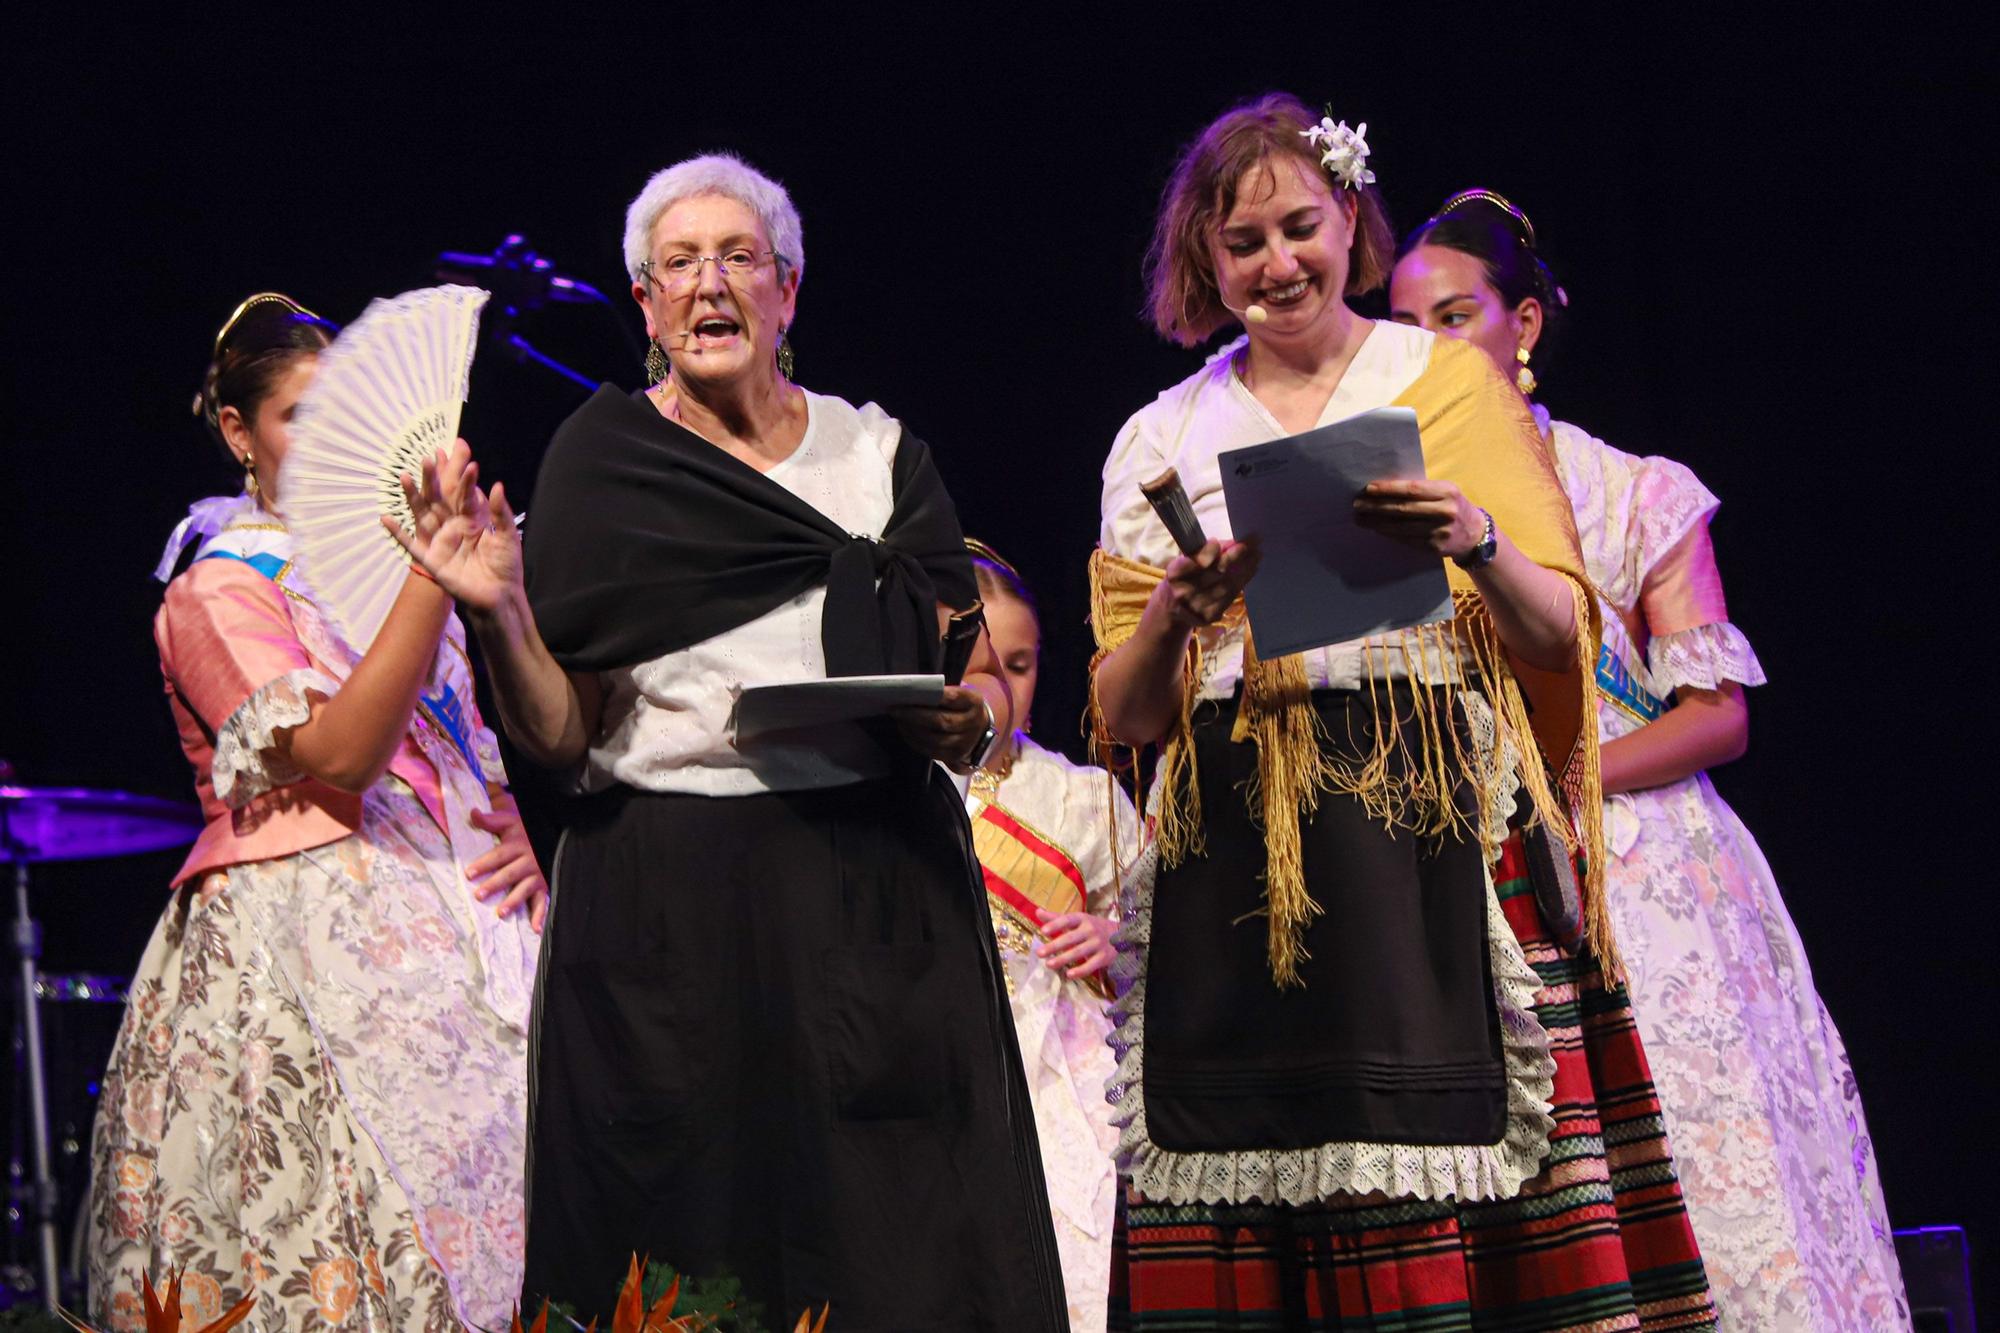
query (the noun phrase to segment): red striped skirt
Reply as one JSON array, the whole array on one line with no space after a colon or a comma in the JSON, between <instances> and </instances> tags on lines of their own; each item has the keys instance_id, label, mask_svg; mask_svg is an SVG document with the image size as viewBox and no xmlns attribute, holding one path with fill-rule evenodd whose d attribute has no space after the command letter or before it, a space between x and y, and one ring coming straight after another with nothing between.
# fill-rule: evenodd
<instances>
[{"instance_id":1,"label":"red striped skirt","mask_svg":"<svg viewBox=\"0 0 2000 1333\"><path fill-rule=\"evenodd\" d=\"M1624 988L1607 986L1595 961L1565 952L1548 934L1531 891L1518 840L1509 840L1494 876L1506 918L1541 980L1533 1008L1549 1034L1556 1066L1550 1155L1542 1171L1509 1200L1468 1204L1357 1196L1298 1207L1260 1204L1174 1205L1128 1196L1114 1238L1110 1328L1136 1330L1372 1330L1418 1333L1452 1330L1510 1333L1711 1330L1717 1319L1668 1146L1659 1104Z\"/></svg>"}]
</instances>

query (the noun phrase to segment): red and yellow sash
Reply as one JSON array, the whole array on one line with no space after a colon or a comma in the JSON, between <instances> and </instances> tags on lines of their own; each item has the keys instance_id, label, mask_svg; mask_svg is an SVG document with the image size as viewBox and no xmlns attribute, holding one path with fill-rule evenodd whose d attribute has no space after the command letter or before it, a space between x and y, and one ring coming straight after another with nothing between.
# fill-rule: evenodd
<instances>
[{"instance_id":1,"label":"red and yellow sash","mask_svg":"<svg viewBox=\"0 0 2000 1333\"><path fill-rule=\"evenodd\" d=\"M1053 843L1000 806L988 802L972 822L975 847L989 896L1040 934L1040 923L1046 916L1085 910L1087 888L1084 876L1072 858Z\"/></svg>"},{"instance_id":2,"label":"red and yellow sash","mask_svg":"<svg viewBox=\"0 0 2000 1333\"><path fill-rule=\"evenodd\" d=\"M1047 938L1041 924L1048 916L1087 910L1087 883L1081 870L1066 852L1008 811L988 800L971 822L974 841L990 903L995 911L1025 927L1036 938ZM1082 980L1107 999L1112 994L1107 976L1101 972Z\"/></svg>"}]
</instances>

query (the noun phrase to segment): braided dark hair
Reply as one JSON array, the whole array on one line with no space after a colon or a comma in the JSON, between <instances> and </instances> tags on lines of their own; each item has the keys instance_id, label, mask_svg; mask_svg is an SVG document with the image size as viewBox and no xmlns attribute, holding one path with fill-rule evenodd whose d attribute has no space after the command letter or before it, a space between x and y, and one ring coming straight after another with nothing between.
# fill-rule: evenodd
<instances>
[{"instance_id":1,"label":"braided dark hair","mask_svg":"<svg viewBox=\"0 0 2000 1333\"><path fill-rule=\"evenodd\" d=\"M1467 254L1480 262L1489 282L1510 310L1531 298L1542 307L1542 334L1536 348L1537 358L1543 358L1568 306L1568 298L1538 250L1534 228L1524 212L1497 192L1476 188L1451 196L1430 218L1407 235L1396 252L1399 260L1421 245L1433 245Z\"/></svg>"},{"instance_id":2,"label":"braided dark hair","mask_svg":"<svg viewBox=\"0 0 2000 1333\"><path fill-rule=\"evenodd\" d=\"M193 409L225 452L230 452L220 426L221 409L232 406L247 420L254 420L259 405L267 398L286 369L302 356L315 354L331 343L339 328L278 293L261 293L240 304L219 333ZM239 461L230 453L232 465Z\"/></svg>"}]
</instances>

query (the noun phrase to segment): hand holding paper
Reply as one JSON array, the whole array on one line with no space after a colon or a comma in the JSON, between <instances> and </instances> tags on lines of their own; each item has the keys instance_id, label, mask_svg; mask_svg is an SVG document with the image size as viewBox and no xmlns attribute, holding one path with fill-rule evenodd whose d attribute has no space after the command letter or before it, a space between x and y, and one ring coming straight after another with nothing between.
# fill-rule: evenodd
<instances>
[{"instance_id":1,"label":"hand holding paper","mask_svg":"<svg viewBox=\"0 0 2000 1333\"><path fill-rule=\"evenodd\" d=\"M990 718L998 726L1006 726L1004 720L995 717L990 705L978 691L962 686L946 688L941 699L935 703L896 706L888 711L907 745L919 753L949 765L962 765L986 729Z\"/></svg>"},{"instance_id":2,"label":"hand holding paper","mask_svg":"<svg viewBox=\"0 0 2000 1333\"><path fill-rule=\"evenodd\" d=\"M801 730L888 715L890 709L901 706L942 706L947 688L941 675L891 675L823 678L743 688L738 695L733 718L736 743L748 744L770 733Z\"/></svg>"},{"instance_id":3,"label":"hand holding paper","mask_svg":"<svg viewBox=\"0 0 2000 1333\"><path fill-rule=\"evenodd\" d=\"M1385 408L1301 434L1223 453L1219 458L1232 531L1263 541L1262 571L1243 593L1260 656L1276 657L1451 617L1451 597L1435 536L1455 541L1450 496L1462 501L1454 485L1426 480L1415 414L1407 408ZM1356 504L1375 482L1390 484Z\"/></svg>"},{"instance_id":4,"label":"hand holding paper","mask_svg":"<svg viewBox=\"0 0 2000 1333\"><path fill-rule=\"evenodd\" d=\"M1355 518L1360 525L1411 546L1454 560L1472 551L1484 539L1484 514L1449 480L1419 480L1371 482L1354 502Z\"/></svg>"}]
</instances>

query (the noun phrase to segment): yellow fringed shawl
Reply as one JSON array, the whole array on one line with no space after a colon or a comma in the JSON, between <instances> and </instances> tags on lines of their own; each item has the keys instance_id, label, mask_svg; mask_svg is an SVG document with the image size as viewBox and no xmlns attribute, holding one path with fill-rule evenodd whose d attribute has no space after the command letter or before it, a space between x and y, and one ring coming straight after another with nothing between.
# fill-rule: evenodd
<instances>
[{"instance_id":1,"label":"yellow fringed shawl","mask_svg":"<svg viewBox=\"0 0 2000 1333\"><path fill-rule=\"evenodd\" d=\"M1617 954L1604 902L1598 739L1591 688L1601 629L1599 602L1591 595L1570 506L1529 409L1476 348L1439 337L1424 373L1394 402L1417 413L1428 477L1453 481L1528 558L1568 578L1580 629L1574 663L1562 672L1539 671L1515 661L1505 652L1469 574L1447 563L1455 618L1367 641L1369 690L1378 719L1375 751L1355 764L1330 755L1301 656L1259 660L1246 625L1242 699L1231 737L1259 746L1258 779L1247 794L1252 814L1266 829L1269 957L1274 979L1281 986L1298 984L1305 926L1321 911L1304 882L1299 828L1327 789L1357 797L1372 817L1422 836L1473 834L1497 857L1482 812L1506 776L1499 769L1509 745L1523 757L1517 777L1529 795L1535 816L1587 859L1582 890L1585 940L1610 977L1618 974ZM1203 674L1198 635L1187 656L1182 712L1165 745L1156 779L1162 786L1157 835L1164 866L1203 850L1200 798L1192 741L1192 712ZM1132 635L1163 570L1097 550L1091 560L1092 620L1099 651L1093 661L1092 718L1097 742L1109 745L1095 696L1095 667ZM1413 690L1415 719L1402 716L1395 694L1382 688L1394 653L1415 682L1433 678L1416 664L1457 660L1464 689L1476 689L1489 701L1499 735L1484 758L1465 745L1448 712L1440 716L1430 689ZM1451 799L1460 772L1480 795L1470 819ZM1415 720L1423 753L1406 753L1402 722ZM1240 600L1224 623L1245 615Z\"/></svg>"}]
</instances>

